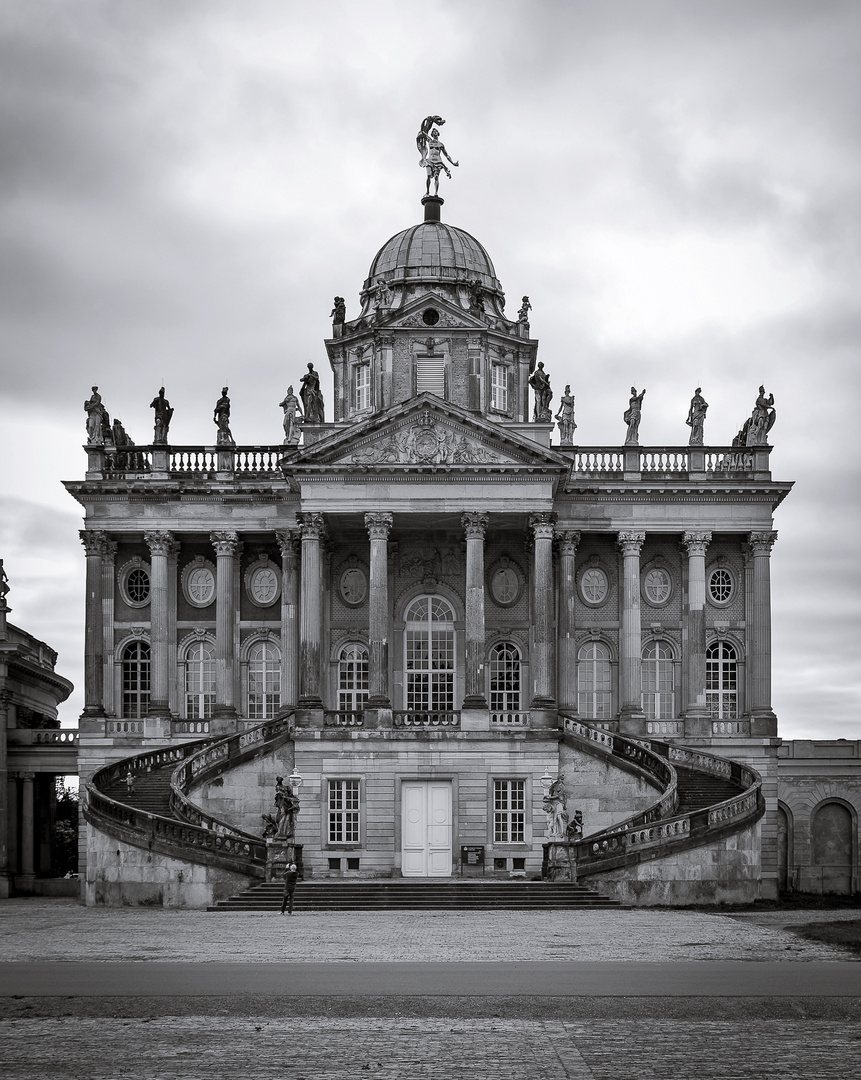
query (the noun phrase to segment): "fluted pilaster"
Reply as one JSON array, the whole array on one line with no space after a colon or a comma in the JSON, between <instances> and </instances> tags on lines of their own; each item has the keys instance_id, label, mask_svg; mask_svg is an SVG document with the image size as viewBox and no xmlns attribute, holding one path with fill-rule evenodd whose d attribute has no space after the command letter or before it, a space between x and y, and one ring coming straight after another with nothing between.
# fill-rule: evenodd
<instances>
[{"instance_id":1,"label":"fluted pilaster","mask_svg":"<svg viewBox=\"0 0 861 1080\"><path fill-rule=\"evenodd\" d=\"M751 533L749 539L753 578L753 623L750 639L749 681L748 679L750 714L752 718L766 721L766 729L775 718L771 701L771 613L770 558L772 548L777 538L777 532L764 531ZM769 730L762 729L761 734L771 734Z\"/></svg>"},{"instance_id":2,"label":"fluted pilaster","mask_svg":"<svg viewBox=\"0 0 861 1080\"><path fill-rule=\"evenodd\" d=\"M144 539L150 551L151 572L150 587L151 654L152 658L151 693L148 716L163 718L170 716L169 696L171 623L175 628L176 610L170 611L169 564L176 554L177 546L173 535L168 532L144 533Z\"/></svg>"},{"instance_id":3,"label":"fluted pilaster","mask_svg":"<svg viewBox=\"0 0 861 1080\"><path fill-rule=\"evenodd\" d=\"M557 639L557 662L558 666L557 689L557 700L563 709L577 711L577 656L575 634L576 555L582 534L576 531L562 531L557 535L559 560L559 597Z\"/></svg>"},{"instance_id":4,"label":"fluted pilaster","mask_svg":"<svg viewBox=\"0 0 861 1080\"><path fill-rule=\"evenodd\" d=\"M388 675L389 655L388 627L389 623L388 584L388 539L393 522L393 514L385 512L366 513L364 518L370 540L369 627L370 650L369 661L369 696L367 704L369 708L386 708L390 706L389 681Z\"/></svg>"},{"instance_id":5,"label":"fluted pilaster","mask_svg":"<svg viewBox=\"0 0 861 1080\"><path fill-rule=\"evenodd\" d=\"M532 709L551 709L555 707L555 638L554 631L555 611L553 581L553 561L552 550L555 531L556 514L551 513L530 514L529 523L533 541L533 570L532 575L533 597L533 628L531 661L533 677L533 692L531 705Z\"/></svg>"},{"instance_id":6,"label":"fluted pilaster","mask_svg":"<svg viewBox=\"0 0 861 1080\"><path fill-rule=\"evenodd\" d=\"M282 559L281 626L282 654L281 683L281 710L285 711L294 708L298 700L299 636L299 560L300 534L298 530L276 532Z\"/></svg>"},{"instance_id":7,"label":"fluted pilaster","mask_svg":"<svg viewBox=\"0 0 861 1080\"><path fill-rule=\"evenodd\" d=\"M462 524L466 537L466 668L464 708L483 709L487 707L484 672L485 634L484 549L484 539L489 517L485 512L467 512L462 515Z\"/></svg>"},{"instance_id":8,"label":"fluted pilaster","mask_svg":"<svg viewBox=\"0 0 861 1080\"><path fill-rule=\"evenodd\" d=\"M640 595L640 553L645 540L645 532L626 532L618 533L617 541L622 555L622 589L620 641L620 714L622 718L640 719L643 715L641 696L641 618Z\"/></svg>"},{"instance_id":9,"label":"fluted pilaster","mask_svg":"<svg viewBox=\"0 0 861 1080\"><path fill-rule=\"evenodd\" d=\"M321 687L322 620L322 598L323 594L321 548L325 533L324 515L317 513L305 513L297 516L301 538L301 582L299 668L299 705L305 708L322 708Z\"/></svg>"},{"instance_id":10,"label":"fluted pilaster","mask_svg":"<svg viewBox=\"0 0 861 1080\"><path fill-rule=\"evenodd\" d=\"M235 664L234 629L236 621L235 588L237 563L242 551L242 544L236 532L224 531L210 533L210 540L216 553L216 699L213 711L213 717L223 721L229 721L237 716L235 697Z\"/></svg>"},{"instance_id":11,"label":"fluted pilaster","mask_svg":"<svg viewBox=\"0 0 861 1080\"><path fill-rule=\"evenodd\" d=\"M711 532L688 532L683 535L683 546L687 554L688 568L687 602L684 613L683 630L683 649L687 695L685 716L689 718L706 718L708 714L706 695L706 636L705 613L706 590L705 571L705 556L711 537Z\"/></svg>"},{"instance_id":12,"label":"fluted pilaster","mask_svg":"<svg viewBox=\"0 0 861 1080\"><path fill-rule=\"evenodd\" d=\"M83 718L104 716L104 626L103 597L104 593L103 560L109 541L106 533L99 531L81 531L79 535L86 553L85 647L85 669L84 692L85 704Z\"/></svg>"}]
</instances>

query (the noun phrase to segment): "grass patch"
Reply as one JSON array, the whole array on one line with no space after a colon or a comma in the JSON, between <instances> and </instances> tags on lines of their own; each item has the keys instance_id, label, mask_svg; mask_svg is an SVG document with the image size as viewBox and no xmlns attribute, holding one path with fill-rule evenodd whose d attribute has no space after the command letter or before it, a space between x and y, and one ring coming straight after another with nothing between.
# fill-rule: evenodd
<instances>
[{"instance_id":1,"label":"grass patch","mask_svg":"<svg viewBox=\"0 0 861 1080\"><path fill-rule=\"evenodd\" d=\"M812 923L793 925L786 925L786 929L807 940L841 946L855 954L861 956L861 918L849 920L821 923Z\"/></svg>"}]
</instances>

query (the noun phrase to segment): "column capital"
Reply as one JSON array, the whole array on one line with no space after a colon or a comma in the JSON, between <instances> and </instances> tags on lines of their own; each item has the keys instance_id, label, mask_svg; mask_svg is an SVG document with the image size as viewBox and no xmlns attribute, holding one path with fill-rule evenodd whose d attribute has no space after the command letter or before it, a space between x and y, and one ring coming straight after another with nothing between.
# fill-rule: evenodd
<instances>
[{"instance_id":1,"label":"column capital","mask_svg":"<svg viewBox=\"0 0 861 1080\"><path fill-rule=\"evenodd\" d=\"M326 531L324 519L322 513L300 513L296 515L300 533L303 540L307 538L321 540L325 539Z\"/></svg>"},{"instance_id":2,"label":"column capital","mask_svg":"<svg viewBox=\"0 0 861 1080\"><path fill-rule=\"evenodd\" d=\"M369 535L370 540L387 540L393 524L393 517L392 513L386 512L369 512L364 515L365 524Z\"/></svg>"},{"instance_id":3,"label":"column capital","mask_svg":"<svg viewBox=\"0 0 861 1080\"><path fill-rule=\"evenodd\" d=\"M35 771L23 770L16 773L17 779L24 781L31 781L35 780L36 775Z\"/></svg>"},{"instance_id":4,"label":"column capital","mask_svg":"<svg viewBox=\"0 0 861 1080\"><path fill-rule=\"evenodd\" d=\"M237 533L232 531L219 531L210 534L210 540L216 552L217 556L225 556L234 557L241 554L243 546Z\"/></svg>"},{"instance_id":5,"label":"column capital","mask_svg":"<svg viewBox=\"0 0 861 1080\"><path fill-rule=\"evenodd\" d=\"M645 540L645 532L622 531L617 534L617 543L624 556L639 556Z\"/></svg>"},{"instance_id":6,"label":"column capital","mask_svg":"<svg viewBox=\"0 0 861 1080\"><path fill-rule=\"evenodd\" d=\"M116 544L108 539L108 534L102 531L97 531L79 530L79 537L85 549L85 554L104 557L111 554L115 555L116 549ZM108 545L112 545L112 552Z\"/></svg>"},{"instance_id":7,"label":"column capital","mask_svg":"<svg viewBox=\"0 0 861 1080\"><path fill-rule=\"evenodd\" d=\"M557 520L557 514L552 512L541 512L529 514L528 523L529 527L532 532L535 539L553 539L555 531L555 524Z\"/></svg>"},{"instance_id":8,"label":"column capital","mask_svg":"<svg viewBox=\"0 0 861 1080\"><path fill-rule=\"evenodd\" d=\"M292 529L290 530L277 531L275 535L282 557L296 557L298 554L299 546L301 541L299 529Z\"/></svg>"},{"instance_id":9,"label":"column capital","mask_svg":"<svg viewBox=\"0 0 861 1080\"><path fill-rule=\"evenodd\" d=\"M172 533L168 532L150 532L144 534L144 539L152 556L169 556L177 553L178 549L178 545Z\"/></svg>"},{"instance_id":10,"label":"column capital","mask_svg":"<svg viewBox=\"0 0 861 1080\"><path fill-rule=\"evenodd\" d=\"M706 531L702 532L686 532L683 536L682 543L686 550L689 557L696 556L704 556L712 537L711 532Z\"/></svg>"},{"instance_id":11,"label":"column capital","mask_svg":"<svg viewBox=\"0 0 861 1080\"><path fill-rule=\"evenodd\" d=\"M748 539L753 556L760 556L769 557L773 546L779 534L775 531L750 532Z\"/></svg>"},{"instance_id":12,"label":"column capital","mask_svg":"<svg viewBox=\"0 0 861 1080\"><path fill-rule=\"evenodd\" d=\"M489 514L482 512L466 512L462 514L461 520L462 526L465 532L467 539L483 539L489 522Z\"/></svg>"},{"instance_id":13,"label":"column capital","mask_svg":"<svg viewBox=\"0 0 861 1080\"><path fill-rule=\"evenodd\" d=\"M571 557L575 556L581 539L581 533L578 531L562 531L557 534L560 555Z\"/></svg>"}]
</instances>

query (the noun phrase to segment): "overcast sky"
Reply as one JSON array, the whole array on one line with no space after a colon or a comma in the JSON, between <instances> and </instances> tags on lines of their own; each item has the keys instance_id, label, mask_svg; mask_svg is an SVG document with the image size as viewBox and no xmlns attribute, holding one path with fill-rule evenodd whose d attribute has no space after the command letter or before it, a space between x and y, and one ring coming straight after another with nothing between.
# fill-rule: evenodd
<instances>
[{"instance_id":1,"label":"overcast sky","mask_svg":"<svg viewBox=\"0 0 861 1080\"><path fill-rule=\"evenodd\" d=\"M861 4L828 0L565 0L298 2L291 0L5 0L0 7L0 285L3 497L0 548L11 583L12 620L60 650L59 670L77 684L62 721L73 726L83 704L83 551L77 538L81 512L59 482L84 476L84 401L93 382L137 443L151 441L151 400L162 383L175 410L170 436L177 443L214 443L212 408L223 384L231 387L233 436L246 445L281 441L280 400L310 359L327 372L324 348L334 294L345 295L350 319L371 259L390 235L420 220L423 183L414 141L419 121L431 112L445 116L444 140L460 167L443 186L443 219L474 234L490 252L513 314L525 292L532 298L532 330L557 394L572 383L581 445L619 445L630 385L648 388L639 438L644 445L684 445L688 401L699 384L710 404L705 443L726 444L750 413L760 382L776 397L772 475L797 485L775 516L779 539L773 551L774 699L783 737L861 738L861 583L859 579L859 371L861 272Z\"/></svg>"}]
</instances>

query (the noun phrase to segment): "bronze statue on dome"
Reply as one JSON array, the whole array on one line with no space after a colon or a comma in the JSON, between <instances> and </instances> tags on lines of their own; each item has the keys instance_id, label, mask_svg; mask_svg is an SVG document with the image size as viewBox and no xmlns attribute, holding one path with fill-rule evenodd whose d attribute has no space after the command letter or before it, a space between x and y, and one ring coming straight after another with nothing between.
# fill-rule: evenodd
<instances>
[{"instance_id":1,"label":"bronze statue on dome","mask_svg":"<svg viewBox=\"0 0 861 1080\"><path fill-rule=\"evenodd\" d=\"M459 163L451 158L439 137L440 133L436 124L441 125L445 122L440 116L428 116L422 122L416 140L417 147L420 153L420 167L425 168L427 173L426 195L431 196L430 187L432 179L434 183L434 195L438 197L440 172L444 171L450 180L452 174L443 161L443 156L455 167L459 167Z\"/></svg>"}]
</instances>

